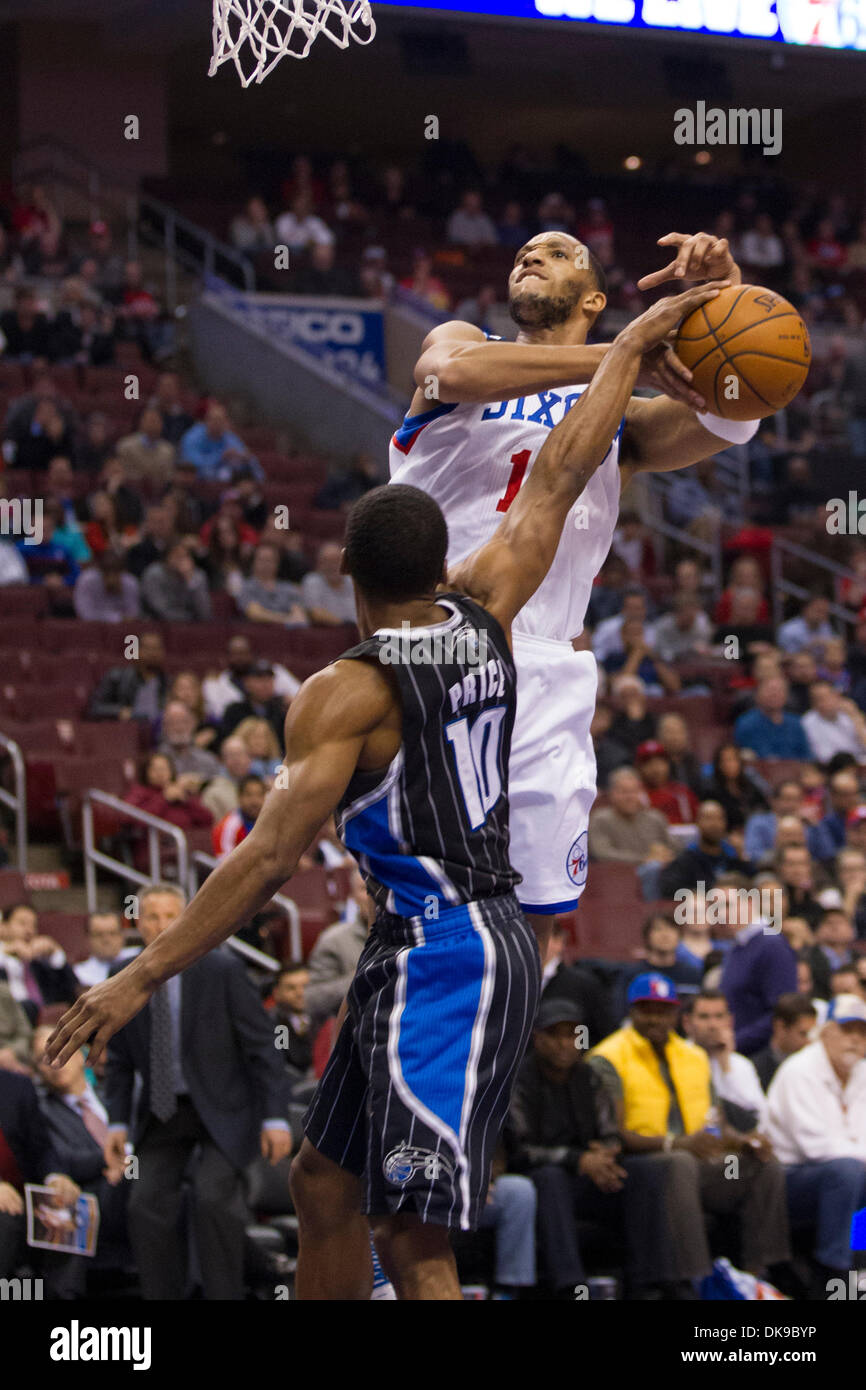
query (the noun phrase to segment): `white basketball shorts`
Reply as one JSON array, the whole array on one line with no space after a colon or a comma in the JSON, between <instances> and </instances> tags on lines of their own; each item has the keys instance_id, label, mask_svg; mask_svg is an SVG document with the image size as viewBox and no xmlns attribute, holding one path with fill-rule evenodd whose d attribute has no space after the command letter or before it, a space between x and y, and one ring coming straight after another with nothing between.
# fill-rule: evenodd
<instances>
[{"instance_id":1,"label":"white basketball shorts","mask_svg":"<svg viewBox=\"0 0 866 1390\"><path fill-rule=\"evenodd\" d=\"M517 710L510 759L510 858L523 880L515 890L524 911L546 914L568 911L576 906L587 878L587 834L589 813L596 795L596 762L590 734L597 689L597 666L592 652L575 652L570 643L513 631L513 650L518 677Z\"/></svg>"}]
</instances>

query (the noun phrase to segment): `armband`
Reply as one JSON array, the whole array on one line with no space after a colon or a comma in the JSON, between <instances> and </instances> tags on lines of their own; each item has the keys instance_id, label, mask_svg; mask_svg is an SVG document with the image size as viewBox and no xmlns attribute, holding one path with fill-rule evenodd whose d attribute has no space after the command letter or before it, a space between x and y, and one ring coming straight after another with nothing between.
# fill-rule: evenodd
<instances>
[{"instance_id":1,"label":"armband","mask_svg":"<svg viewBox=\"0 0 866 1390\"><path fill-rule=\"evenodd\" d=\"M709 412L696 413L696 418L701 425L710 432L729 443L740 445L747 443L756 433L760 424L760 420L746 421L739 421L724 419Z\"/></svg>"}]
</instances>

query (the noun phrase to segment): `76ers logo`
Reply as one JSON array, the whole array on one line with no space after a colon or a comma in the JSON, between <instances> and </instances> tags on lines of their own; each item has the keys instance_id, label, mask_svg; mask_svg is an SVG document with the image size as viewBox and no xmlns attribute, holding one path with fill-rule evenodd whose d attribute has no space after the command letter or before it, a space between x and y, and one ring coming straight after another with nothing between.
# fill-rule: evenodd
<instances>
[{"instance_id":1,"label":"76ers logo","mask_svg":"<svg viewBox=\"0 0 866 1390\"><path fill-rule=\"evenodd\" d=\"M577 838L570 847L566 861L566 872L571 882L579 887L585 885L587 874L587 834L584 830Z\"/></svg>"}]
</instances>

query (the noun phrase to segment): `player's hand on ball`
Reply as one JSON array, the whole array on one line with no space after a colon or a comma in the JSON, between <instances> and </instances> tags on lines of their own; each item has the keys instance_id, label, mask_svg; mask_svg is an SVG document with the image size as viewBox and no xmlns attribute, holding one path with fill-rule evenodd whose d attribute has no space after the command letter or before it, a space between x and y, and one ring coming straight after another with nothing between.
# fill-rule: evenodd
<instances>
[{"instance_id":1,"label":"player's hand on ball","mask_svg":"<svg viewBox=\"0 0 866 1390\"><path fill-rule=\"evenodd\" d=\"M692 373L679 359L672 344L665 341L644 353L636 384L640 387L649 387L685 404L694 410L703 411L707 408L705 400L692 386Z\"/></svg>"},{"instance_id":2,"label":"player's hand on ball","mask_svg":"<svg viewBox=\"0 0 866 1390\"><path fill-rule=\"evenodd\" d=\"M693 235L670 233L658 239L657 245L675 249L674 259L666 266L639 279L637 283L639 289L644 290L650 289L669 280L712 280L725 279L734 284L741 283L741 273L732 256L727 238L718 238L711 234L702 232Z\"/></svg>"},{"instance_id":3,"label":"player's hand on ball","mask_svg":"<svg viewBox=\"0 0 866 1390\"><path fill-rule=\"evenodd\" d=\"M659 300L625 327L615 341L627 341L643 354L653 347L663 342L685 317L703 304L716 297L721 290L728 287L728 281L714 281Z\"/></svg>"}]
</instances>

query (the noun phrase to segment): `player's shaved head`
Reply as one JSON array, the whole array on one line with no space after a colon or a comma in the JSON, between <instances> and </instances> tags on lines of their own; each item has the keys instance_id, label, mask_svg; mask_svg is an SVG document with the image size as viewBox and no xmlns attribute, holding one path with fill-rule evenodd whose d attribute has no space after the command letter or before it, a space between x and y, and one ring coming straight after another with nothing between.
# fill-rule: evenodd
<instances>
[{"instance_id":1,"label":"player's shaved head","mask_svg":"<svg viewBox=\"0 0 866 1390\"><path fill-rule=\"evenodd\" d=\"M551 230L533 237L516 253L514 269L509 279L509 312L519 327L530 330L550 329L569 320L578 306L591 323L605 307L606 276L600 264L589 248L569 233ZM582 301L592 296L595 301L590 305L583 305Z\"/></svg>"},{"instance_id":2,"label":"player's shaved head","mask_svg":"<svg viewBox=\"0 0 866 1390\"><path fill-rule=\"evenodd\" d=\"M344 568L363 593L378 601L400 602L432 594L443 579L448 545L447 525L439 505L425 492L406 484L390 484L374 488L355 503L348 513L345 536Z\"/></svg>"}]
</instances>

